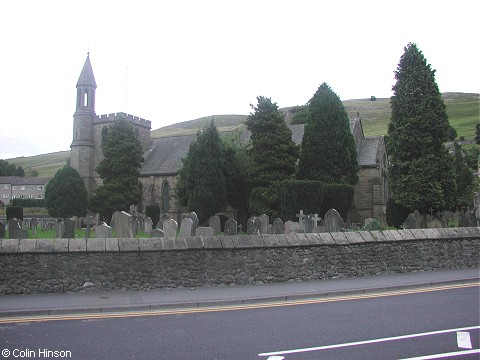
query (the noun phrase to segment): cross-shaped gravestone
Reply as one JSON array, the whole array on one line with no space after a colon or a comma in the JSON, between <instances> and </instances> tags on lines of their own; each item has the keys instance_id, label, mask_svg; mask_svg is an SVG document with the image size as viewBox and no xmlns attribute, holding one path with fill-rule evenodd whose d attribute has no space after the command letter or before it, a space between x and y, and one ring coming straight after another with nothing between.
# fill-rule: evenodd
<instances>
[{"instance_id":1,"label":"cross-shaped gravestone","mask_svg":"<svg viewBox=\"0 0 480 360\"><path fill-rule=\"evenodd\" d=\"M301 211L300 209L299 214L296 215L297 218L299 218L299 228L301 231L304 230L304 220L305 216L302 209Z\"/></svg>"}]
</instances>

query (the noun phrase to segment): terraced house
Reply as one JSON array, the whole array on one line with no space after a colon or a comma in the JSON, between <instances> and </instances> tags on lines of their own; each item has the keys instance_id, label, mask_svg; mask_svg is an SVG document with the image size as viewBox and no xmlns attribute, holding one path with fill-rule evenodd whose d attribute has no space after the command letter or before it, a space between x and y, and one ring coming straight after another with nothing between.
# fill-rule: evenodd
<instances>
[{"instance_id":1,"label":"terraced house","mask_svg":"<svg viewBox=\"0 0 480 360\"><path fill-rule=\"evenodd\" d=\"M70 164L77 170L84 181L90 196L103 181L94 170L103 157L101 149L102 134L108 132L108 128L117 118L124 118L134 126L143 149L145 161L140 171L141 175L140 180L143 189L142 205L159 205L163 216L179 219L183 211L195 209L181 209L175 197L176 179L184 158L188 152L190 144L196 137L195 135L169 136L154 139L150 137L151 122L125 113L118 113L98 116L95 112L95 91L97 87L89 57L88 55L77 83L77 98L73 124L73 140L71 146ZM351 218L353 222L362 223L367 218L372 217L382 220L385 216L388 197L387 166L387 155L383 136L368 137L364 135L361 118L350 120L350 129L355 139L357 149L359 166L359 181L355 188L354 208ZM301 145L304 129L304 125L290 125L293 140ZM248 141L250 134L245 130L241 137L244 141Z\"/></svg>"},{"instance_id":2,"label":"terraced house","mask_svg":"<svg viewBox=\"0 0 480 360\"><path fill-rule=\"evenodd\" d=\"M5 177L0 177L0 201L5 206L9 205L12 200L16 198L25 199L44 199L45 195L45 188L50 178L38 178L34 177L30 178L23 178L15 176L7 176Z\"/></svg>"}]
</instances>

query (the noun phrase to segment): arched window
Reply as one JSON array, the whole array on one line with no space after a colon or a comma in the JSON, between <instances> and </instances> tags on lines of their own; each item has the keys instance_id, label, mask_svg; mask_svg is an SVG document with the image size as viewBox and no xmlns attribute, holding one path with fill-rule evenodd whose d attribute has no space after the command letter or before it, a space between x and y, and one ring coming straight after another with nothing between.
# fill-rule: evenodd
<instances>
[{"instance_id":1,"label":"arched window","mask_svg":"<svg viewBox=\"0 0 480 360\"><path fill-rule=\"evenodd\" d=\"M162 196L161 211L164 212L164 213L169 211L170 207L170 187L167 181L165 180L162 185Z\"/></svg>"},{"instance_id":2,"label":"arched window","mask_svg":"<svg viewBox=\"0 0 480 360\"><path fill-rule=\"evenodd\" d=\"M83 106L86 107L88 106L88 93L86 90L84 93L83 104Z\"/></svg>"}]
</instances>

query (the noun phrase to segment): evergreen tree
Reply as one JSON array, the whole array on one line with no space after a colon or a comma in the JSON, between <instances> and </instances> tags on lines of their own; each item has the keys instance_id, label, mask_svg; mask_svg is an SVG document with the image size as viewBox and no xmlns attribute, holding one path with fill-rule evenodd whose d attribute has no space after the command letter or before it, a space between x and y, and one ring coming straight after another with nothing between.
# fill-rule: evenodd
<instances>
[{"instance_id":1,"label":"evergreen tree","mask_svg":"<svg viewBox=\"0 0 480 360\"><path fill-rule=\"evenodd\" d=\"M225 209L226 205L226 198L225 151L217 129L212 120L211 123L197 134L196 140L191 143L189 150L186 156L183 160L183 165L178 176L176 191L180 204L197 213L200 223L205 221L216 213Z\"/></svg>"},{"instance_id":2,"label":"evergreen tree","mask_svg":"<svg viewBox=\"0 0 480 360\"><path fill-rule=\"evenodd\" d=\"M129 206L138 204L141 200L141 187L138 181L140 174L139 170L143 161L142 149L133 126L124 119L121 119L114 122L105 135L102 144L102 149L104 158L95 169L103 180L103 185L98 188L95 193L90 202L90 206L92 210L100 212L103 218L109 222L114 211L128 210Z\"/></svg>"},{"instance_id":3,"label":"evergreen tree","mask_svg":"<svg viewBox=\"0 0 480 360\"><path fill-rule=\"evenodd\" d=\"M480 123L477 123L476 126L475 140L476 144L480 144Z\"/></svg>"},{"instance_id":4,"label":"evergreen tree","mask_svg":"<svg viewBox=\"0 0 480 360\"><path fill-rule=\"evenodd\" d=\"M272 217L279 216L279 201L276 188L281 181L291 179L294 175L299 152L298 146L292 141L292 134L284 120L284 115L279 111L276 103L272 103L271 99L259 95L257 106L251 105L253 111L247 119L246 124L251 133L251 147L248 153L251 159L250 174L249 173L251 190L249 202L249 213L259 215L264 213Z\"/></svg>"},{"instance_id":5,"label":"evergreen tree","mask_svg":"<svg viewBox=\"0 0 480 360\"><path fill-rule=\"evenodd\" d=\"M307 122L302 142L302 148L300 156L298 177L302 180L314 180L331 184L342 184L355 185L358 180L358 159L355 142L351 132L347 113L340 99L327 84L322 83L309 103L307 118Z\"/></svg>"},{"instance_id":6,"label":"evergreen tree","mask_svg":"<svg viewBox=\"0 0 480 360\"><path fill-rule=\"evenodd\" d=\"M474 192L478 190L478 181L476 182L473 172L467 163L466 157L462 150L461 146L455 141L453 155L454 157L455 179L457 187L455 197L456 203L455 205L459 207L466 207L472 204L474 196Z\"/></svg>"},{"instance_id":7,"label":"evergreen tree","mask_svg":"<svg viewBox=\"0 0 480 360\"><path fill-rule=\"evenodd\" d=\"M84 183L77 170L76 170L69 166L65 166L59 170L47 184L45 191L45 207L51 216L62 218L67 218L72 216L76 216L80 217L85 215L87 211L87 206L88 200L87 191Z\"/></svg>"},{"instance_id":8,"label":"evergreen tree","mask_svg":"<svg viewBox=\"0 0 480 360\"><path fill-rule=\"evenodd\" d=\"M25 176L25 172L22 166L16 166L16 165L5 160L0 159L0 176L14 176L23 177Z\"/></svg>"},{"instance_id":9,"label":"evergreen tree","mask_svg":"<svg viewBox=\"0 0 480 360\"><path fill-rule=\"evenodd\" d=\"M415 44L410 43L405 48L395 73L396 83L393 87L394 94L391 99L391 105L392 115L388 130L389 138L389 158L391 162L389 177L392 192L396 202L412 210L416 209L423 213L432 208L439 210L451 207L454 202L456 187L453 160L444 145L448 139L449 125L446 108L435 80L435 70L431 69L424 56Z\"/></svg>"}]
</instances>

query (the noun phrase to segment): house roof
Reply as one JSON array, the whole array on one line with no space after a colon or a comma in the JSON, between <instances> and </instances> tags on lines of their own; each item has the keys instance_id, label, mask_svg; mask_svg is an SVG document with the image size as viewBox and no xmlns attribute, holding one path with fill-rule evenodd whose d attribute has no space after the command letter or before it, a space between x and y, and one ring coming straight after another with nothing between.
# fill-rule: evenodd
<instances>
[{"instance_id":1,"label":"house roof","mask_svg":"<svg viewBox=\"0 0 480 360\"><path fill-rule=\"evenodd\" d=\"M0 176L0 184L13 184L19 177L17 176Z\"/></svg>"},{"instance_id":2,"label":"house roof","mask_svg":"<svg viewBox=\"0 0 480 360\"><path fill-rule=\"evenodd\" d=\"M45 185L49 182L50 178L44 178L33 177L29 178L19 178L11 185L19 185L17 186L26 185Z\"/></svg>"},{"instance_id":3,"label":"house roof","mask_svg":"<svg viewBox=\"0 0 480 360\"><path fill-rule=\"evenodd\" d=\"M87 54L87 57L77 83L76 87L83 86L91 86L95 88L97 87L92 68L91 63L89 58L89 54Z\"/></svg>"}]
</instances>

